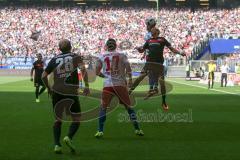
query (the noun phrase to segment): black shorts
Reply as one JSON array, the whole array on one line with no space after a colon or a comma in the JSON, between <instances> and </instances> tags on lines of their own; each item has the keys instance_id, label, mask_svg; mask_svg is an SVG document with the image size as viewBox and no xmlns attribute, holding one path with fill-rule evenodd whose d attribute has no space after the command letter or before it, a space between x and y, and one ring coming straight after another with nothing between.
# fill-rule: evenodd
<instances>
[{"instance_id":1,"label":"black shorts","mask_svg":"<svg viewBox=\"0 0 240 160\"><path fill-rule=\"evenodd\" d=\"M77 96L71 96L63 95L53 92L52 97L52 103L54 111L56 111L56 107L58 107L60 111L61 110L63 109L64 112L64 110L69 111L69 110L73 113L80 113L81 111L80 103L79 101L79 97ZM65 102L62 100L68 100L68 103L67 101Z\"/></svg>"},{"instance_id":2,"label":"black shorts","mask_svg":"<svg viewBox=\"0 0 240 160\"><path fill-rule=\"evenodd\" d=\"M153 75L157 77L162 77L160 78L164 79L164 65L160 63L152 62L146 62L141 72L142 73L152 74Z\"/></svg>"},{"instance_id":3,"label":"black shorts","mask_svg":"<svg viewBox=\"0 0 240 160\"><path fill-rule=\"evenodd\" d=\"M214 78L214 72L209 72L208 77L208 79L210 79L214 80L215 76Z\"/></svg>"},{"instance_id":4,"label":"black shorts","mask_svg":"<svg viewBox=\"0 0 240 160\"><path fill-rule=\"evenodd\" d=\"M44 84L41 78L34 78L34 86L36 87L40 86L44 86Z\"/></svg>"}]
</instances>

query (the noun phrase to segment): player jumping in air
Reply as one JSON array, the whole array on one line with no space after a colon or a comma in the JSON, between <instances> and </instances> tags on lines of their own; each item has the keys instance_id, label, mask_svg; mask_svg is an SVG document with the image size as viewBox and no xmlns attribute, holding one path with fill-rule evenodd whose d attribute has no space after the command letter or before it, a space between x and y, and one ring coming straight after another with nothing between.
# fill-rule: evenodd
<instances>
[{"instance_id":1,"label":"player jumping in air","mask_svg":"<svg viewBox=\"0 0 240 160\"><path fill-rule=\"evenodd\" d=\"M33 64L33 67L32 67L30 75L31 77L31 81L35 80L34 81L34 86L36 87L35 91L36 101L37 103L40 102L39 96L44 92L46 88L43 83L41 78L42 76L42 74L44 70L44 63L42 59L42 55L40 54L38 54L37 57L37 62L36 60ZM34 79L33 76L33 71L34 73ZM41 86L41 90L40 88Z\"/></svg>"},{"instance_id":2,"label":"player jumping in air","mask_svg":"<svg viewBox=\"0 0 240 160\"><path fill-rule=\"evenodd\" d=\"M61 40L59 43L59 48L62 53L51 59L42 76L42 78L49 92L52 97L52 103L54 108L55 118L53 129L55 146L54 152L61 155L62 151L60 140L62 120L62 116L64 111L70 111L71 119L72 117L72 122L69 128L68 136L65 136L63 140L73 153L75 152L75 148L72 143L73 136L74 136L78 129L80 124L80 112L81 112L79 99L78 96L79 82L78 77L77 68L80 68L83 75L85 86L83 93L85 95L89 94L88 76L84 65L82 57L78 55L71 52L71 44L69 40ZM47 76L53 72L54 76L54 83L52 87L50 87L49 82ZM70 108L65 108L68 107Z\"/></svg>"},{"instance_id":3,"label":"player jumping in air","mask_svg":"<svg viewBox=\"0 0 240 160\"><path fill-rule=\"evenodd\" d=\"M114 39L110 39L106 42L106 46L107 52L99 58L96 68L96 75L101 76L99 77L105 78L100 109L99 116L99 127L97 132L95 135L96 138L99 138L103 136L104 124L106 119L106 115L107 109L109 106L113 97L113 96L117 96L119 100L125 107L130 117L130 119L133 123L136 135L142 136L144 135L143 131L139 128L139 126L135 112L131 106L130 98L128 94L128 91L127 86L131 86L132 82L132 71L126 55L123 54L116 51L116 46L117 48L116 42ZM127 75L129 79L127 85L126 75Z\"/></svg>"},{"instance_id":4,"label":"player jumping in air","mask_svg":"<svg viewBox=\"0 0 240 160\"><path fill-rule=\"evenodd\" d=\"M154 75L153 80L153 84L157 86L158 82L159 81L161 89L162 99L162 106L164 110L168 110L169 108L166 102L166 91L164 77L164 67L163 63L164 63L163 51L165 46L167 46L173 53L178 54L185 56L185 54L184 53L180 53L177 49L173 48L169 42L163 37L159 37L159 33L160 33L159 29L155 28L151 28L152 37L153 38L151 38L145 42L144 46L142 47L137 48L140 53L142 53L147 49L149 50L148 59L141 74L134 82L129 92L131 94L132 92L146 76L150 74ZM156 89L151 88L149 92L152 96L153 95L159 91Z\"/></svg>"},{"instance_id":5,"label":"player jumping in air","mask_svg":"<svg viewBox=\"0 0 240 160\"><path fill-rule=\"evenodd\" d=\"M151 37L152 39L152 36L151 29L155 27L156 26L156 22L155 19L151 18L148 18L145 23L147 27L147 33L145 35L144 40L146 41L150 39ZM148 75L149 81L150 89L151 92L154 88L156 89L154 90L158 92L158 81L155 85L154 82L154 76L152 72L151 71ZM146 50L145 51L141 59L144 59L145 58L147 63L148 59L149 50L148 49ZM151 93L150 91L148 95L145 99L149 98L150 97L152 93Z\"/></svg>"}]
</instances>

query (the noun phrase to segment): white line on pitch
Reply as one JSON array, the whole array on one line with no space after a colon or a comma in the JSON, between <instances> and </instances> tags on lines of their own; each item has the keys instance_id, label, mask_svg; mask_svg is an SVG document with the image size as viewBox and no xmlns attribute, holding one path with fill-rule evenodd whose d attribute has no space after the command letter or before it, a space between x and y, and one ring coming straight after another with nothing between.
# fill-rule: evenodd
<instances>
[{"instance_id":1,"label":"white line on pitch","mask_svg":"<svg viewBox=\"0 0 240 160\"><path fill-rule=\"evenodd\" d=\"M179 82L171 80L169 80L167 81L173 82L179 84L190 86L204 89L208 89L206 87L195 85L184 83ZM225 91L214 89L210 89L210 91L212 91L224 93L235 95L240 96L240 94L236 93L232 93L232 92Z\"/></svg>"}]
</instances>

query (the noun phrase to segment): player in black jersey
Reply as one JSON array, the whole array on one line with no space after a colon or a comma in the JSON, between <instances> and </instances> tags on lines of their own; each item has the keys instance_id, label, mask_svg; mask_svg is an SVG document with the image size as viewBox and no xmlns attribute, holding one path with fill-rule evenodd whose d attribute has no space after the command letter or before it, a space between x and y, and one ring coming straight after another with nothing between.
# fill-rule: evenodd
<instances>
[{"instance_id":1,"label":"player in black jersey","mask_svg":"<svg viewBox=\"0 0 240 160\"><path fill-rule=\"evenodd\" d=\"M141 74L134 82L129 92L131 95L131 93L147 75L151 74L154 75L153 80L154 85L155 83L155 88L151 88L149 92L149 96L151 96L157 93L158 93L158 80L159 82L161 87L162 101L162 106L164 110L168 110L168 106L166 102L166 91L164 77L164 67L163 63L164 63L163 51L165 46L169 48L173 53L178 54L185 56L185 54L184 53L180 53L177 49L173 48L169 42L163 37L159 37L160 31L156 28L151 28L152 38L148 39L142 47L137 48L140 53L142 53L146 50L148 49L149 51L148 58L143 70Z\"/></svg>"},{"instance_id":2,"label":"player in black jersey","mask_svg":"<svg viewBox=\"0 0 240 160\"><path fill-rule=\"evenodd\" d=\"M31 81L35 80L34 81L34 85L36 88L35 93L36 97L36 101L37 103L40 102L39 96L44 92L46 88L42 81L41 76L42 78L42 74L44 70L44 63L42 59L42 55L40 54L38 54L37 57L37 62L36 60L33 64L33 66L31 70ZM34 79L33 76L33 71L34 73ZM40 86L42 86L41 88L40 90Z\"/></svg>"},{"instance_id":3,"label":"player in black jersey","mask_svg":"<svg viewBox=\"0 0 240 160\"><path fill-rule=\"evenodd\" d=\"M55 145L54 151L58 154L62 153L62 150L60 141L61 131L61 127L63 119L64 110L67 114L71 115L72 121L67 137L66 135L63 140L66 144L71 150L73 152L75 152L75 148L72 144L72 139L79 127L80 123L80 111L81 113L79 98L78 99L79 88L79 84L78 73L77 69L80 68L82 73L83 81L84 79L85 87L83 92L85 95L89 94L88 76L83 62L83 58L77 54L71 53L71 45L70 41L65 39L59 42L59 48L62 53L51 59L42 76L42 78L49 92L52 97L52 102L54 109L55 117L55 121L53 129ZM54 82L52 88L49 84L48 75L53 73L53 80Z\"/></svg>"}]
</instances>

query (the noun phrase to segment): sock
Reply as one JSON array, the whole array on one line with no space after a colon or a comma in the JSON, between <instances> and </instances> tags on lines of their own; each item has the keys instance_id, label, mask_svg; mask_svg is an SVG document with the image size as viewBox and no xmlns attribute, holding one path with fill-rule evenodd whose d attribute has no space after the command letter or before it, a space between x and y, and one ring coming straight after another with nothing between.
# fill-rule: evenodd
<instances>
[{"instance_id":1,"label":"sock","mask_svg":"<svg viewBox=\"0 0 240 160\"><path fill-rule=\"evenodd\" d=\"M139 128L140 130L139 125L137 121L137 117L135 112L132 108L128 108L127 110L131 121L132 121L133 125L135 130L139 130Z\"/></svg>"},{"instance_id":2,"label":"sock","mask_svg":"<svg viewBox=\"0 0 240 160\"><path fill-rule=\"evenodd\" d=\"M150 90L153 90L154 86L155 85L150 85Z\"/></svg>"},{"instance_id":3,"label":"sock","mask_svg":"<svg viewBox=\"0 0 240 160\"><path fill-rule=\"evenodd\" d=\"M165 104L166 104L166 95L162 95L162 103Z\"/></svg>"},{"instance_id":4,"label":"sock","mask_svg":"<svg viewBox=\"0 0 240 160\"><path fill-rule=\"evenodd\" d=\"M36 99L38 99L39 93L39 87L37 85L35 92Z\"/></svg>"},{"instance_id":5,"label":"sock","mask_svg":"<svg viewBox=\"0 0 240 160\"><path fill-rule=\"evenodd\" d=\"M55 122L53 127L54 139L55 145L57 145L61 146L60 140L61 132L61 126L62 122L56 121Z\"/></svg>"},{"instance_id":6,"label":"sock","mask_svg":"<svg viewBox=\"0 0 240 160\"><path fill-rule=\"evenodd\" d=\"M71 126L69 127L69 131L68 136L71 140L75 134L78 130L80 125L80 122L72 122Z\"/></svg>"},{"instance_id":7,"label":"sock","mask_svg":"<svg viewBox=\"0 0 240 160\"><path fill-rule=\"evenodd\" d=\"M106 108L105 110L102 106L100 109L99 116L99 129L97 129L101 132L103 132L104 124L106 120Z\"/></svg>"},{"instance_id":8,"label":"sock","mask_svg":"<svg viewBox=\"0 0 240 160\"><path fill-rule=\"evenodd\" d=\"M148 75L149 80L150 90L153 90L155 84L155 80L154 77L153 72L150 72Z\"/></svg>"},{"instance_id":9,"label":"sock","mask_svg":"<svg viewBox=\"0 0 240 160\"><path fill-rule=\"evenodd\" d=\"M42 87L39 92L39 96L40 95L45 91L46 87Z\"/></svg>"}]
</instances>

